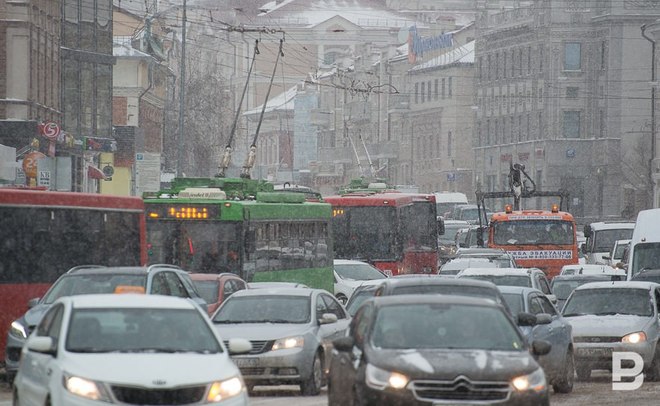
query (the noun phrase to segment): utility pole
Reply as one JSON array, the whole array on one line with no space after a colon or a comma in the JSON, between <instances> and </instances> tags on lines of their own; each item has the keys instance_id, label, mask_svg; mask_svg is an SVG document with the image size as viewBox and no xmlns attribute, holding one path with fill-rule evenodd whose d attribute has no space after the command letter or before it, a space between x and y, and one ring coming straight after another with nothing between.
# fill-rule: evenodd
<instances>
[{"instance_id":1,"label":"utility pole","mask_svg":"<svg viewBox=\"0 0 660 406\"><path fill-rule=\"evenodd\" d=\"M183 177L184 155L184 120L185 98L185 82L186 60L186 33L187 17L186 12L187 0L183 0L182 29L181 51L180 72L179 109L179 125L177 171L177 177Z\"/></svg>"}]
</instances>

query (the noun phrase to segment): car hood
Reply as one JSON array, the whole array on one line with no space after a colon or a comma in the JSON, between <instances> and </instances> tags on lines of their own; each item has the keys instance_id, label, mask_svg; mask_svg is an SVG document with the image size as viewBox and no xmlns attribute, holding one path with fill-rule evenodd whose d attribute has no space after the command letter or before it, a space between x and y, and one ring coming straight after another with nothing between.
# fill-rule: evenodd
<instances>
[{"instance_id":1,"label":"car hood","mask_svg":"<svg viewBox=\"0 0 660 406\"><path fill-rule=\"evenodd\" d=\"M515 377L535 371L539 366L528 351L497 351L475 350L439 349L409 350L384 350L380 349L376 351L372 349L369 353L369 362L380 368L405 374L414 379L454 380L458 376L462 375L474 381L507 381Z\"/></svg>"},{"instance_id":2,"label":"car hood","mask_svg":"<svg viewBox=\"0 0 660 406\"><path fill-rule=\"evenodd\" d=\"M229 378L239 375L239 371L229 359L226 353L212 355L208 354L185 353L165 354L143 353L73 354L68 353L64 364L66 368L66 373L112 384L122 384L152 388L167 388L212 382ZM172 367L177 365L186 367L184 369Z\"/></svg>"},{"instance_id":3,"label":"car hood","mask_svg":"<svg viewBox=\"0 0 660 406\"><path fill-rule=\"evenodd\" d=\"M572 325L573 333L573 337L586 336L610 336L621 337L630 333L640 331L644 331L652 318L644 316L622 315L604 315L600 316L594 315L582 315L584 316L563 317Z\"/></svg>"},{"instance_id":4,"label":"car hood","mask_svg":"<svg viewBox=\"0 0 660 406\"><path fill-rule=\"evenodd\" d=\"M310 324L291 324L269 323L240 323L236 324L215 324L215 327L221 337L225 340L233 338L243 338L249 340L274 340L287 337L303 335L309 332L311 328Z\"/></svg>"},{"instance_id":5,"label":"car hood","mask_svg":"<svg viewBox=\"0 0 660 406\"><path fill-rule=\"evenodd\" d=\"M31 308L25 313L24 318L25 323L29 326L36 326L39 322L43 316L50 307L50 304L38 304Z\"/></svg>"}]
</instances>

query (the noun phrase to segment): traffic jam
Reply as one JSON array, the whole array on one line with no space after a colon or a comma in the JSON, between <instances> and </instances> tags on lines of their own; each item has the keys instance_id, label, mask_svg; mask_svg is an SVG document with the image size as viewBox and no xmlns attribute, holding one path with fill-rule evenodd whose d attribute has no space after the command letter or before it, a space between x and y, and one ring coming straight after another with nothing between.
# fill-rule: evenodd
<instances>
[{"instance_id":1,"label":"traffic jam","mask_svg":"<svg viewBox=\"0 0 660 406\"><path fill-rule=\"evenodd\" d=\"M496 211L486 207L485 200L506 197L493 192L478 194L476 204L450 193L405 193L381 182L356 181L336 195L320 197L307 190L276 190L272 184L242 179L240 184L211 179L206 183L180 178L168 189L140 198L87 199L86 195L11 188L0 194L0 231L24 222L24 240L37 239L37 231L47 226L66 244L80 243L79 258L52 262L21 263L14 254L4 265L2 293L25 305L5 311L4 370L7 398L14 405L87 405L96 404L175 405L210 404L243 405L281 398L283 403L343 405L514 405L593 404L587 390L593 382L608 396L633 392L660 379L660 290L660 236L657 231L658 209L640 211L636 222L598 221L580 227L559 201L546 209L520 210L520 195ZM30 275L8 272L27 265L34 267ZM107 245L123 255L108 258Z\"/></svg>"}]
</instances>

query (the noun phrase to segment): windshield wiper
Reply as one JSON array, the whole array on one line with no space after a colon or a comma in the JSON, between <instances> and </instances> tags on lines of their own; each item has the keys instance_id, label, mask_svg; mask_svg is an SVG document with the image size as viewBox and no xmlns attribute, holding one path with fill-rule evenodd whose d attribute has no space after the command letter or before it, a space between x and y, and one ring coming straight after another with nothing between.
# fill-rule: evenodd
<instances>
[{"instance_id":1,"label":"windshield wiper","mask_svg":"<svg viewBox=\"0 0 660 406\"><path fill-rule=\"evenodd\" d=\"M581 316L588 315L588 313L567 313L569 314L564 314L563 317L568 317Z\"/></svg>"},{"instance_id":2,"label":"windshield wiper","mask_svg":"<svg viewBox=\"0 0 660 406\"><path fill-rule=\"evenodd\" d=\"M121 350L117 352L134 353L140 353L144 352L149 353L170 353L187 352L189 351L177 348L150 347L143 348L139 348L127 350Z\"/></svg>"}]
</instances>

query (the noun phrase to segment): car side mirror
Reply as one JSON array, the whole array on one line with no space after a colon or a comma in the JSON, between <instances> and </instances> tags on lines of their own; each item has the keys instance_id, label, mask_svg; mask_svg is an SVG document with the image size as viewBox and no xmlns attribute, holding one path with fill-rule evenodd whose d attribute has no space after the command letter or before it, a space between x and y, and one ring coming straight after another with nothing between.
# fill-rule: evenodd
<instances>
[{"instance_id":1,"label":"car side mirror","mask_svg":"<svg viewBox=\"0 0 660 406\"><path fill-rule=\"evenodd\" d=\"M541 325L550 324L552 321L552 316L546 313L536 314L536 323L537 325Z\"/></svg>"},{"instance_id":2,"label":"car side mirror","mask_svg":"<svg viewBox=\"0 0 660 406\"><path fill-rule=\"evenodd\" d=\"M548 294L546 295L545 295L548 299L553 305L556 305L558 300L556 296L557 295L552 294Z\"/></svg>"},{"instance_id":3,"label":"car side mirror","mask_svg":"<svg viewBox=\"0 0 660 406\"><path fill-rule=\"evenodd\" d=\"M580 251L584 254L586 255L587 253L587 248L586 243L582 243L580 247Z\"/></svg>"},{"instance_id":4,"label":"car side mirror","mask_svg":"<svg viewBox=\"0 0 660 406\"><path fill-rule=\"evenodd\" d=\"M337 351L344 352L348 352L352 350L355 344L355 341L353 337L347 336L336 339L332 342L333 346Z\"/></svg>"},{"instance_id":5,"label":"car side mirror","mask_svg":"<svg viewBox=\"0 0 660 406\"><path fill-rule=\"evenodd\" d=\"M542 340L534 340L531 346L533 355L540 356L546 355L551 351L552 345L548 341Z\"/></svg>"},{"instance_id":6,"label":"car side mirror","mask_svg":"<svg viewBox=\"0 0 660 406\"><path fill-rule=\"evenodd\" d=\"M534 315L530 313L524 312L520 312L517 316L517 325L522 327L527 326L533 326L537 324L537 317Z\"/></svg>"},{"instance_id":7,"label":"car side mirror","mask_svg":"<svg viewBox=\"0 0 660 406\"><path fill-rule=\"evenodd\" d=\"M609 260L607 261L611 260L611 257L609 255L605 256L605 255L601 258L604 260Z\"/></svg>"},{"instance_id":8,"label":"car side mirror","mask_svg":"<svg viewBox=\"0 0 660 406\"><path fill-rule=\"evenodd\" d=\"M38 297L37 297L29 300L27 304L28 308L29 309L35 307L39 302L40 298Z\"/></svg>"},{"instance_id":9,"label":"car side mirror","mask_svg":"<svg viewBox=\"0 0 660 406\"><path fill-rule=\"evenodd\" d=\"M319 325L322 325L335 323L339 320L338 319L336 315L331 313L324 313L320 319L318 321Z\"/></svg>"},{"instance_id":10,"label":"car side mirror","mask_svg":"<svg viewBox=\"0 0 660 406\"><path fill-rule=\"evenodd\" d=\"M53 357L56 353L56 344L55 340L51 337L45 336L31 336L26 343L28 350L41 353L53 355Z\"/></svg>"},{"instance_id":11,"label":"car side mirror","mask_svg":"<svg viewBox=\"0 0 660 406\"><path fill-rule=\"evenodd\" d=\"M246 339L240 338L233 338L228 340L228 350L231 355L237 355L249 353L252 349L252 343Z\"/></svg>"}]
</instances>

